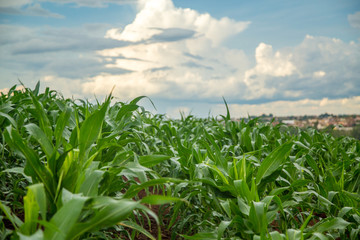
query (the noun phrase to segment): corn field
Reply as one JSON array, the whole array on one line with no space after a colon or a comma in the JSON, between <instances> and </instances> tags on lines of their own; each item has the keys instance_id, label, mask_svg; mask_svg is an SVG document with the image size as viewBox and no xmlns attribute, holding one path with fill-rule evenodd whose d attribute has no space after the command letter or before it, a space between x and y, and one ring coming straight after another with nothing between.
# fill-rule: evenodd
<instances>
[{"instance_id":1,"label":"corn field","mask_svg":"<svg viewBox=\"0 0 360 240\"><path fill-rule=\"evenodd\" d=\"M179 120L169 119L164 115L154 115L139 105L139 101L152 101L144 97L138 97L128 103L115 102L111 95L102 102L91 103L85 100L66 99L58 92L48 89L40 93L39 82L34 89L17 90L15 85L8 93L0 95L0 147L1 153L0 176L0 239L40 240L107 239L251 239L295 240L316 239L359 239L360 231L360 141L349 137L335 138L328 134L311 129L290 129L284 125L274 125L254 119L246 121L232 121L225 101L226 116L203 119L185 115Z\"/></svg>"}]
</instances>

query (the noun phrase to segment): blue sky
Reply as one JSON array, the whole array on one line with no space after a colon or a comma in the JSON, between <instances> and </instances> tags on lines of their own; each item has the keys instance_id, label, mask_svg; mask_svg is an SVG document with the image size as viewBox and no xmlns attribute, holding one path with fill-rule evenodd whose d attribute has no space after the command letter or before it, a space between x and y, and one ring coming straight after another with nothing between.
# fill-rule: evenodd
<instances>
[{"instance_id":1,"label":"blue sky","mask_svg":"<svg viewBox=\"0 0 360 240\"><path fill-rule=\"evenodd\" d=\"M324 1L241 1L229 0L225 1L155 0L11 0L0 1L0 90L5 91L20 80L31 89L39 79L43 87L48 86L61 92L67 97L83 98L104 97L115 85L114 96L121 101L128 101L140 95L147 95L154 101L158 112L174 117L178 116L180 111L200 116L223 114L225 110L222 97L226 98L234 117L272 113L276 115L296 115L330 113L360 114L360 1ZM144 102L145 106L154 112L149 103Z\"/></svg>"}]
</instances>

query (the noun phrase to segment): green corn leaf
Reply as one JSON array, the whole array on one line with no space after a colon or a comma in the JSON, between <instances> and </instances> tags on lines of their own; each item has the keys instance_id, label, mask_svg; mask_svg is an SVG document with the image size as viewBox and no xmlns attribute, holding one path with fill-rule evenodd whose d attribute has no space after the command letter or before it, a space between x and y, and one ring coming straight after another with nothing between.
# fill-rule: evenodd
<instances>
[{"instance_id":1,"label":"green corn leaf","mask_svg":"<svg viewBox=\"0 0 360 240\"><path fill-rule=\"evenodd\" d=\"M322 233L326 231L329 231L337 229L345 229L350 223L344 220L343 218L336 217L334 218L327 218L318 223L311 228L310 232L315 232Z\"/></svg>"},{"instance_id":2,"label":"green corn leaf","mask_svg":"<svg viewBox=\"0 0 360 240\"><path fill-rule=\"evenodd\" d=\"M226 174L225 171L221 171L217 166L209 164L206 164L206 166L219 176L222 181L225 185L229 185L229 181L228 180L224 174Z\"/></svg>"},{"instance_id":3,"label":"green corn leaf","mask_svg":"<svg viewBox=\"0 0 360 240\"><path fill-rule=\"evenodd\" d=\"M80 154L79 157L80 161L82 162L86 155L89 148L98 138L101 131L106 112L110 103L110 97L108 97L108 98L100 109L97 110L84 120L80 128L79 145Z\"/></svg>"},{"instance_id":4,"label":"green corn leaf","mask_svg":"<svg viewBox=\"0 0 360 240\"><path fill-rule=\"evenodd\" d=\"M25 157L27 161L24 169L24 173L29 176L31 176L34 183L41 182L43 183L52 200L54 197L54 189L55 189L53 180L51 174L48 170L42 163L37 155L34 150L27 146L22 138L16 130L15 131L10 125L3 134L7 142L12 148L20 150Z\"/></svg>"},{"instance_id":5,"label":"green corn leaf","mask_svg":"<svg viewBox=\"0 0 360 240\"><path fill-rule=\"evenodd\" d=\"M42 105L34 95L30 92L33 104L34 104L36 112L36 118L38 119L40 127L47 137L50 140L53 135L53 131L52 133L51 125L43 106Z\"/></svg>"},{"instance_id":6,"label":"green corn leaf","mask_svg":"<svg viewBox=\"0 0 360 240\"><path fill-rule=\"evenodd\" d=\"M75 225L79 217L85 202L89 198L72 195L72 198L65 203L56 213L51 219L50 223L60 230L55 232L53 228L46 228L44 232L45 239L54 240L59 240L72 239L73 234L69 232Z\"/></svg>"},{"instance_id":7,"label":"green corn leaf","mask_svg":"<svg viewBox=\"0 0 360 240\"><path fill-rule=\"evenodd\" d=\"M266 204L263 202L252 202L251 204L249 216L249 219L252 224L253 228L253 231L258 234L261 234L262 236L266 233L267 229L266 207Z\"/></svg>"},{"instance_id":8,"label":"green corn leaf","mask_svg":"<svg viewBox=\"0 0 360 240\"><path fill-rule=\"evenodd\" d=\"M309 215L306 219L302 225L300 229L303 234L304 230L311 219L312 218L313 210L312 210Z\"/></svg>"},{"instance_id":9,"label":"green corn leaf","mask_svg":"<svg viewBox=\"0 0 360 240\"><path fill-rule=\"evenodd\" d=\"M126 219L133 211L135 209L141 205L137 202L126 199L117 200L106 197L98 197L93 200L92 208L96 210L95 214L91 218L86 221L76 223L67 236L71 236L70 240L71 239L75 239L83 234L87 232L93 231L101 228L111 226Z\"/></svg>"},{"instance_id":10,"label":"green corn leaf","mask_svg":"<svg viewBox=\"0 0 360 240\"><path fill-rule=\"evenodd\" d=\"M343 217L350 211L354 208L351 207L343 207L340 211L339 210L338 217L342 218Z\"/></svg>"},{"instance_id":11,"label":"green corn leaf","mask_svg":"<svg viewBox=\"0 0 360 240\"><path fill-rule=\"evenodd\" d=\"M21 232L27 235L32 235L36 230L37 226L37 222L39 214L39 206L36 200L35 195L32 189L33 188L28 188L28 192L24 198L24 203L25 219L24 223L21 228ZM44 200L46 201L46 197Z\"/></svg>"},{"instance_id":12,"label":"green corn leaf","mask_svg":"<svg viewBox=\"0 0 360 240\"><path fill-rule=\"evenodd\" d=\"M130 187L124 195L125 198L132 198L136 196L140 191L151 186L155 186L160 184L171 183L181 183L186 182L188 181L172 178L161 178L157 179L152 179L139 185L131 185Z\"/></svg>"},{"instance_id":13,"label":"green corn leaf","mask_svg":"<svg viewBox=\"0 0 360 240\"><path fill-rule=\"evenodd\" d=\"M45 193L44 184L42 183L38 183L40 184L34 184L29 186L28 189L32 192L39 207L40 213L43 220L46 221L47 207L47 198Z\"/></svg>"},{"instance_id":14,"label":"green corn leaf","mask_svg":"<svg viewBox=\"0 0 360 240\"><path fill-rule=\"evenodd\" d=\"M32 123L25 125L25 127L26 129L30 135L31 136L36 140L37 140L42 148L48 159L52 156L54 149L54 147L44 132L36 125Z\"/></svg>"},{"instance_id":15,"label":"green corn leaf","mask_svg":"<svg viewBox=\"0 0 360 240\"><path fill-rule=\"evenodd\" d=\"M243 179L245 181L246 181L248 172L247 171L246 164L246 160L245 155L244 155L241 160L241 165L239 166L241 166L240 170L240 174L239 174L242 180Z\"/></svg>"},{"instance_id":16,"label":"green corn leaf","mask_svg":"<svg viewBox=\"0 0 360 240\"><path fill-rule=\"evenodd\" d=\"M5 172L12 173L20 174L28 181L31 183L32 182L31 177L27 176L24 172L24 168L22 167L13 167L15 168L6 169L1 172Z\"/></svg>"},{"instance_id":17,"label":"green corn leaf","mask_svg":"<svg viewBox=\"0 0 360 240\"><path fill-rule=\"evenodd\" d=\"M202 232L198 233L192 236L182 235L181 236L186 239L193 240L217 240L218 238L217 239L217 234L214 232Z\"/></svg>"},{"instance_id":18,"label":"green corn leaf","mask_svg":"<svg viewBox=\"0 0 360 240\"><path fill-rule=\"evenodd\" d=\"M280 188L275 188L272 190L271 191L269 194L270 195L279 195L283 192L289 189L289 187L278 187Z\"/></svg>"},{"instance_id":19,"label":"green corn leaf","mask_svg":"<svg viewBox=\"0 0 360 240\"><path fill-rule=\"evenodd\" d=\"M65 107L65 109L60 115L57 121L54 134L55 134L55 139L57 147L58 146L60 146L64 130L69 121L72 112L72 108L68 107Z\"/></svg>"},{"instance_id":20,"label":"green corn leaf","mask_svg":"<svg viewBox=\"0 0 360 240\"><path fill-rule=\"evenodd\" d=\"M19 235L20 239L21 240L44 240L44 235L42 230L40 229L38 230L33 234L29 236L25 235L21 233L16 233Z\"/></svg>"},{"instance_id":21,"label":"green corn leaf","mask_svg":"<svg viewBox=\"0 0 360 240\"><path fill-rule=\"evenodd\" d=\"M127 105L123 105L119 111L116 117L117 122L118 121L122 120L122 118L128 114L130 114L134 111L138 109L139 106L135 104L125 104Z\"/></svg>"},{"instance_id":22,"label":"green corn leaf","mask_svg":"<svg viewBox=\"0 0 360 240\"><path fill-rule=\"evenodd\" d=\"M37 96L39 92L40 86L40 81L38 81L36 85L34 90L31 92L36 96Z\"/></svg>"},{"instance_id":23,"label":"green corn leaf","mask_svg":"<svg viewBox=\"0 0 360 240\"><path fill-rule=\"evenodd\" d=\"M232 120L231 119L229 108L227 103L224 97L222 97L225 105L226 109L227 112L226 117L222 116L224 120L228 121Z\"/></svg>"},{"instance_id":24,"label":"green corn leaf","mask_svg":"<svg viewBox=\"0 0 360 240\"><path fill-rule=\"evenodd\" d=\"M217 239L220 240L223 235L225 231L229 226L232 222L233 221L221 221L217 230Z\"/></svg>"},{"instance_id":25,"label":"green corn leaf","mask_svg":"<svg viewBox=\"0 0 360 240\"><path fill-rule=\"evenodd\" d=\"M156 240L157 239L141 226L136 223L129 221L123 221L118 224L132 229L133 229L143 234L147 237L152 240Z\"/></svg>"},{"instance_id":26,"label":"green corn leaf","mask_svg":"<svg viewBox=\"0 0 360 240\"><path fill-rule=\"evenodd\" d=\"M312 240L328 240L329 238L325 235L321 233L315 232L317 233L313 233L311 238L309 239Z\"/></svg>"},{"instance_id":27,"label":"green corn leaf","mask_svg":"<svg viewBox=\"0 0 360 240\"><path fill-rule=\"evenodd\" d=\"M6 113L0 111L0 116L6 119L8 119L11 124L16 128L17 128L17 123L11 116Z\"/></svg>"},{"instance_id":28,"label":"green corn leaf","mask_svg":"<svg viewBox=\"0 0 360 240\"><path fill-rule=\"evenodd\" d=\"M149 168L154 166L162 162L171 158L170 156L162 155L149 155L145 156L140 156L139 158L139 162L142 166L147 167Z\"/></svg>"},{"instance_id":29,"label":"green corn leaf","mask_svg":"<svg viewBox=\"0 0 360 240\"><path fill-rule=\"evenodd\" d=\"M84 181L81 186L79 192L82 193L86 196L97 196L98 194L99 184L102 179L104 172L99 170L96 170L92 172L87 176L86 176Z\"/></svg>"},{"instance_id":30,"label":"green corn leaf","mask_svg":"<svg viewBox=\"0 0 360 240\"><path fill-rule=\"evenodd\" d=\"M258 170L256 177L256 184L259 185L262 179L263 179L270 175L278 169L283 163L289 154L293 144L292 142L288 142L278 147L265 158L261 164Z\"/></svg>"},{"instance_id":31,"label":"green corn leaf","mask_svg":"<svg viewBox=\"0 0 360 240\"><path fill-rule=\"evenodd\" d=\"M140 96L134 99L128 104L124 104L120 109L117 114L115 119L118 121L122 121L124 116L128 116L132 114L131 113L139 108L139 107L137 104L141 99L146 98L148 97L145 96ZM151 99L148 98L152 104L156 110L155 106L151 100Z\"/></svg>"},{"instance_id":32,"label":"green corn leaf","mask_svg":"<svg viewBox=\"0 0 360 240\"><path fill-rule=\"evenodd\" d=\"M10 208L9 207L5 205L0 201L0 209L5 215L7 219L11 222L15 229L17 229L23 225L23 223L16 215L12 213Z\"/></svg>"},{"instance_id":33,"label":"green corn leaf","mask_svg":"<svg viewBox=\"0 0 360 240\"><path fill-rule=\"evenodd\" d=\"M220 203L220 204L229 218L233 217L231 215L230 203L228 198L228 200L226 201L224 201Z\"/></svg>"},{"instance_id":34,"label":"green corn leaf","mask_svg":"<svg viewBox=\"0 0 360 240\"><path fill-rule=\"evenodd\" d=\"M272 231L274 232L270 232L270 234L271 240L286 240L286 236L285 235L280 233L277 231Z\"/></svg>"},{"instance_id":35,"label":"green corn leaf","mask_svg":"<svg viewBox=\"0 0 360 240\"><path fill-rule=\"evenodd\" d=\"M316 175L319 176L320 176L320 171L317 164L313 158L312 156L307 154L305 158L306 158L306 162L308 163L311 168L312 169L314 170Z\"/></svg>"},{"instance_id":36,"label":"green corn leaf","mask_svg":"<svg viewBox=\"0 0 360 240\"><path fill-rule=\"evenodd\" d=\"M243 199L238 197L237 200L238 205L239 209L241 212L242 213L247 216L249 216L250 212L250 206L246 203L245 203Z\"/></svg>"},{"instance_id":37,"label":"green corn leaf","mask_svg":"<svg viewBox=\"0 0 360 240\"><path fill-rule=\"evenodd\" d=\"M300 230L292 229L288 229L286 233L287 237L286 239L289 240L302 240L302 234Z\"/></svg>"},{"instance_id":38,"label":"green corn leaf","mask_svg":"<svg viewBox=\"0 0 360 240\"><path fill-rule=\"evenodd\" d=\"M248 152L254 151L253 150L251 139L251 134L250 130L251 131L250 127L246 127L242 132L241 138L242 142L242 143L245 147L247 151Z\"/></svg>"},{"instance_id":39,"label":"green corn leaf","mask_svg":"<svg viewBox=\"0 0 360 240\"><path fill-rule=\"evenodd\" d=\"M259 196L257 186L255 182L255 180L253 177L252 182L251 188L250 192L251 191L250 193L253 201L259 201Z\"/></svg>"},{"instance_id":40,"label":"green corn leaf","mask_svg":"<svg viewBox=\"0 0 360 240\"><path fill-rule=\"evenodd\" d=\"M188 202L182 199L174 197L159 195L150 195L145 197L144 196L141 200L141 203L153 205L161 205L175 202L182 201L188 203Z\"/></svg>"},{"instance_id":41,"label":"green corn leaf","mask_svg":"<svg viewBox=\"0 0 360 240\"><path fill-rule=\"evenodd\" d=\"M249 188L247 184L244 180L236 180L235 182L234 180L234 185L240 197L249 201L249 202L256 199L253 199Z\"/></svg>"},{"instance_id":42,"label":"green corn leaf","mask_svg":"<svg viewBox=\"0 0 360 240\"><path fill-rule=\"evenodd\" d=\"M211 156L213 152L214 154L214 156L212 158L217 166L221 166L221 168L226 169L227 169L227 164L225 160L224 162L223 156L219 147L215 140L214 136L206 131L204 131L207 141L209 141L214 149L213 151L207 143L205 146L207 148L209 155L211 152Z\"/></svg>"}]
</instances>

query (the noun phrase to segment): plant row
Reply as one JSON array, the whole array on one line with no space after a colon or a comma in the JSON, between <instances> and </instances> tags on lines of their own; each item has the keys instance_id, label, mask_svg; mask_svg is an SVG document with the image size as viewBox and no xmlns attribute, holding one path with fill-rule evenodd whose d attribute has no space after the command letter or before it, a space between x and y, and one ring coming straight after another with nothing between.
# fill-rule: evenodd
<instances>
[{"instance_id":1,"label":"plant row","mask_svg":"<svg viewBox=\"0 0 360 240\"><path fill-rule=\"evenodd\" d=\"M275 125L255 119L232 121L226 102L227 114L218 118L209 117L204 119L184 115L180 120L169 119L164 115L153 115L137 103L145 97L139 97L128 103L114 102L111 95L102 102L93 103L83 100L66 99L54 90L47 89L41 94L39 84L33 89L16 90L16 85L0 97L0 147L1 151L0 180L0 239L141 239L145 238L156 239L166 238L174 239L358 239L360 228L360 141L349 137L336 138L326 133L321 133L313 129L290 129L284 125Z\"/></svg>"}]
</instances>

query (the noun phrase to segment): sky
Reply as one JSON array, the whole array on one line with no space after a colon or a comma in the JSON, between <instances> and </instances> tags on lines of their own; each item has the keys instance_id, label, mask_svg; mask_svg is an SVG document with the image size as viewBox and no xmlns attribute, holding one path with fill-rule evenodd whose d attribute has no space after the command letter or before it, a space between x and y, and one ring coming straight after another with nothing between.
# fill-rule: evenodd
<instances>
[{"instance_id":1,"label":"sky","mask_svg":"<svg viewBox=\"0 0 360 240\"><path fill-rule=\"evenodd\" d=\"M39 80L42 88L49 87L62 93L64 97L102 99L111 92L114 86L113 95L116 100L127 102L139 96L147 96L155 103L156 110L146 98L140 101L152 113L166 113L169 117L179 117L181 113L200 117L215 116L226 113L223 97L227 101L232 117L244 117L251 115L272 114L276 116L332 114L360 114L360 0L309 0L295 1L275 0L271 1L261 0L248 1L230 0L71 0L0 0L0 91L4 92L20 81L32 89Z\"/></svg>"}]
</instances>

